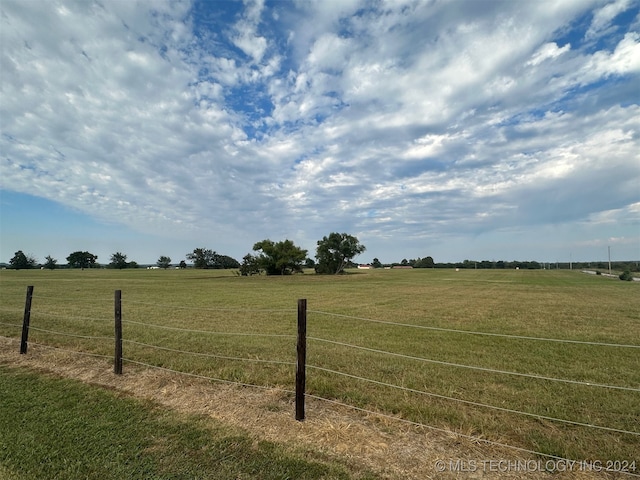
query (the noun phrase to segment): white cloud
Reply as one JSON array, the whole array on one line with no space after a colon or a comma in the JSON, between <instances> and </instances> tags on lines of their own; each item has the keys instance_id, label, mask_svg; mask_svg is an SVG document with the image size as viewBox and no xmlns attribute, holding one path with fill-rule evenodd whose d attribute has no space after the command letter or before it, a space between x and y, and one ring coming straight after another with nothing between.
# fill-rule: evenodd
<instances>
[{"instance_id":1,"label":"white cloud","mask_svg":"<svg viewBox=\"0 0 640 480\"><path fill-rule=\"evenodd\" d=\"M621 13L628 9L630 5L630 0L617 0L607 4L595 11L589 28L585 34L585 38L593 38L604 30L610 26L612 20Z\"/></svg>"},{"instance_id":2,"label":"white cloud","mask_svg":"<svg viewBox=\"0 0 640 480\"><path fill-rule=\"evenodd\" d=\"M558 47L558 45L554 42L549 42L540 47L532 57L530 61L527 62L527 65L535 66L539 64L548 59L556 59L564 53L570 50L570 44L567 44L562 47Z\"/></svg>"},{"instance_id":3,"label":"white cloud","mask_svg":"<svg viewBox=\"0 0 640 480\"><path fill-rule=\"evenodd\" d=\"M188 2L98 3L5 2L1 5L2 171L1 188L33 193L106 220L157 233L194 226L237 248L237 238L299 234L314 246L316 237L335 230L361 232L369 238L425 238L508 229L524 225L587 221L612 210L631 218L640 176L640 110L630 94L640 71L640 39L635 31L616 32L606 26L629 5L616 4L596 11L588 34L594 39L606 34L610 51L557 40L593 3L578 2L468 3L464 10L445 2L307 2L266 5L260 1L220 6L236 10L204 36ZM620 82L614 91L598 85L612 76Z\"/></svg>"}]
</instances>

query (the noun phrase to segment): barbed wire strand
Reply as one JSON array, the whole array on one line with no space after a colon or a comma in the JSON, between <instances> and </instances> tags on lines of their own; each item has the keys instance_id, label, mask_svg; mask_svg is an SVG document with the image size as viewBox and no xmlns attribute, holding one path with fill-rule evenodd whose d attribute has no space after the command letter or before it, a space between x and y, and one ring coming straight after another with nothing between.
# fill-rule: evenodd
<instances>
[{"instance_id":1,"label":"barbed wire strand","mask_svg":"<svg viewBox=\"0 0 640 480\"><path fill-rule=\"evenodd\" d=\"M231 360L246 361L274 364L279 364L293 366L297 364L292 362L273 360L255 359L249 358L225 356L213 354L195 352L176 349L143 343L135 341L123 339L124 342L136 345L168 351L199 356L221 359Z\"/></svg>"},{"instance_id":2,"label":"barbed wire strand","mask_svg":"<svg viewBox=\"0 0 640 480\"><path fill-rule=\"evenodd\" d=\"M42 295L36 293L32 295L32 299L40 299L55 300L59 300L66 304L69 302L69 297L57 297ZM113 303L113 298L101 297L91 297L90 299L92 304L95 304L99 302L109 303ZM75 297L76 299L79 297Z\"/></svg>"},{"instance_id":3,"label":"barbed wire strand","mask_svg":"<svg viewBox=\"0 0 640 480\"><path fill-rule=\"evenodd\" d=\"M543 376L534 374L530 374L500 370L483 367L473 366L418 357L366 347L314 337L307 337L307 340L313 340L362 350L377 353L413 360L453 367L469 369L501 374L531 378L542 380L551 381L595 387L614 389L629 391L640 392L639 388L610 385L597 383Z\"/></svg>"},{"instance_id":4,"label":"barbed wire strand","mask_svg":"<svg viewBox=\"0 0 640 480\"><path fill-rule=\"evenodd\" d=\"M200 333L220 335L243 336L271 337L290 338L296 338L296 335L286 334L265 334L255 333L233 332L224 332L190 329L180 328L147 323L128 320L122 320L122 323L141 325L147 327L187 332L194 333Z\"/></svg>"},{"instance_id":5,"label":"barbed wire strand","mask_svg":"<svg viewBox=\"0 0 640 480\"><path fill-rule=\"evenodd\" d=\"M113 321L112 319L106 320L104 318L86 317L72 315L68 315L59 313L41 312L40 311L36 312L32 312L32 318L41 316L50 317L64 318L70 320L87 320L92 321L107 322L112 323Z\"/></svg>"},{"instance_id":6,"label":"barbed wire strand","mask_svg":"<svg viewBox=\"0 0 640 480\"><path fill-rule=\"evenodd\" d=\"M20 324L12 324L1 322L0 321L0 325L7 326L17 327L21 328L23 326Z\"/></svg>"},{"instance_id":7,"label":"barbed wire strand","mask_svg":"<svg viewBox=\"0 0 640 480\"><path fill-rule=\"evenodd\" d=\"M223 379L193 373L185 372L155 365L153 365L123 357L123 361L151 368L162 370L176 374L189 376L192 377L224 383L236 385L244 387L250 387L265 390L275 390L291 394L295 394L295 391L285 389L277 387L273 387L257 385Z\"/></svg>"},{"instance_id":8,"label":"barbed wire strand","mask_svg":"<svg viewBox=\"0 0 640 480\"><path fill-rule=\"evenodd\" d=\"M0 309L3 311L12 312L16 312L16 313L25 311L24 310L24 307L19 308L7 307L3 305L0 307Z\"/></svg>"},{"instance_id":9,"label":"barbed wire strand","mask_svg":"<svg viewBox=\"0 0 640 480\"><path fill-rule=\"evenodd\" d=\"M113 341L115 337L99 336L91 336L67 333L40 328L31 326L30 330L38 331L52 334L78 338L89 339L108 340Z\"/></svg>"},{"instance_id":10,"label":"barbed wire strand","mask_svg":"<svg viewBox=\"0 0 640 480\"><path fill-rule=\"evenodd\" d=\"M429 425L358 407L335 400L325 398L317 395L306 393L305 397L314 399L330 403L354 410L418 427L426 428L431 430L453 435L476 442L515 450L526 453L564 461L572 462L572 460L562 457L535 451L461 433ZM227 380L198 374L183 372L165 367L158 366L145 363L126 358L122 360L133 364L166 371L176 374L209 380L246 387L255 388L265 390L275 390L290 394L296 394L291 390L274 387L269 387ZM33 342L31 344L41 347L77 354L110 359L110 356L85 352L80 352ZM640 478L640 475L629 472L620 471L618 473ZM416 392L439 397L441 396L424 392L416 391ZM618 431L622 433L630 433L633 435L639 435L633 432ZM462 400L461 401L467 403L474 403ZM342 372L332 372L335 373L342 374ZM372 381L376 384L381 382ZM309 366L313 368L319 367ZM541 418L549 418L538 416ZM388 385L394 387L398 386Z\"/></svg>"},{"instance_id":11,"label":"barbed wire strand","mask_svg":"<svg viewBox=\"0 0 640 480\"><path fill-rule=\"evenodd\" d=\"M640 348L640 345L628 344L621 344L597 342L573 340L567 339L559 339L540 337L535 337L518 335L473 331L453 329L437 327L402 323L380 320L366 318L328 312L313 310L307 310L307 313L312 313L370 322L389 325L406 327L444 332L498 337L518 339L564 343L599 346L630 348Z\"/></svg>"},{"instance_id":12,"label":"barbed wire strand","mask_svg":"<svg viewBox=\"0 0 640 480\"><path fill-rule=\"evenodd\" d=\"M112 360L114 358L108 355L100 354L93 353L67 349L44 344L37 342L29 341L29 346L34 345L40 347L45 348L62 351L75 354L89 356L104 358Z\"/></svg>"},{"instance_id":13,"label":"barbed wire strand","mask_svg":"<svg viewBox=\"0 0 640 480\"><path fill-rule=\"evenodd\" d=\"M474 406L483 407L509 413L523 415L546 420L574 425L578 426L594 428L619 433L628 434L636 436L640 436L640 432L636 432L585 423L545 416L532 413L515 410L456 398L432 393L379 381L321 367L307 364L306 367L355 379L360 380L379 385L398 389L404 391L425 395L446 400L454 401Z\"/></svg>"},{"instance_id":14,"label":"barbed wire strand","mask_svg":"<svg viewBox=\"0 0 640 480\"><path fill-rule=\"evenodd\" d=\"M156 302L146 302L127 300L127 303L173 309L186 309L191 310L214 311L226 311L249 312L282 313L280 312L294 313L298 311L294 309L267 309L237 308L215 307L198 307L175 305L155 303Z\"/></svg>"},{"instance_id":15,"label":"barbed wire strand","mask_svg":"<svg viewBox=\"0 0 640 480\"><path fill-rule=\"evenodd\" d=\"M447 434L467 439L472 441L515 450L525 453L536 455L563 461L581 463L567 458L566 458L510 445L495 441L477 437L470 435L409 420L386 414L369 410L334 400L311 394L305 394L306 397L331 403L347 408L359 411L365 413L385 418L417 427L421 427ZM622 471L615 472L636 477L640 477L640 475L634 473Z\"/></svg>"}]
</instances>

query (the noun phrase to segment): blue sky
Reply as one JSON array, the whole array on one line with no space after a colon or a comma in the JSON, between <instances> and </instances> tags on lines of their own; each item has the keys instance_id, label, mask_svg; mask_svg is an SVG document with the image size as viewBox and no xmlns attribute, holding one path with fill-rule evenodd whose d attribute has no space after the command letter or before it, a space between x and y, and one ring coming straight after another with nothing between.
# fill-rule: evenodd
<instances>
[{"instance_id":1,"label":"blue sky","mask_svg":"<svg viewBox=\"0 0 640 480\"><path fill-rule=\"evenodd\" d=\"M431 255L436 261L487 260L590 261L608 258L640 260L640 2L631 0L457 1L159 1L1 1L0 6L0 261L7 261L20 249L42 261L48 254L62 262L74 250L89 250L107 264L112 253L121 252L139 263L153 263L163 254L178 262L198 246L241 259L257 241L290 239L314 256L316 241L333 231L355 234L368 249L357 260L390 262Z\"/></svg>"}]
</instances>

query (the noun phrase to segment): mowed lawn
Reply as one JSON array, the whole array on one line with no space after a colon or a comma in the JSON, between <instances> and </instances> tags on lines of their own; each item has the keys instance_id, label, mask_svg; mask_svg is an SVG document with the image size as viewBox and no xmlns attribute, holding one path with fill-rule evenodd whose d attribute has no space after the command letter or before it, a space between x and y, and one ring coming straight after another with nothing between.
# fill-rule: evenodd
<instances>
[{"instance_id":1,"label":"mowed lawn","mask_svg":"<svg viewBox=\"0 0 640 480\"><path fill-rule=\"evenodd\" d=\"M640 283L619 281L573 271L485 270L394 270L354 271L342 276L299 275L286 277L239 277L228 271L191 270L114 270L0 271L0 335L19 338L27 284L34 285L30 340L37 343L98 354L113 355L114 290L122 290L125 370L138 362L230 381L294 390L297 299L304 298L308 301L307 393L396 417L537 452L579 460L640 460Z\"/></svg>"}]
</instances>

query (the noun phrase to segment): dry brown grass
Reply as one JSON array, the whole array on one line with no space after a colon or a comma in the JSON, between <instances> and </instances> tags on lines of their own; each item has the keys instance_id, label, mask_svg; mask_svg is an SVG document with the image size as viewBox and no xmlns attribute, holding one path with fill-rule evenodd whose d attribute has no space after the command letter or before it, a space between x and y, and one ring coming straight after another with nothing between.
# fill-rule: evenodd
<instances>
[{"instance_id":1,"label":"dry brown grass","mask_svg":"<svg viewBox=\"0 0 640 480\"><path fill-rule=\"evenodd\" d=\"M143 399L152 401L178 411L207 416L243 430L256 439L276 442L292 450L307 452L311 455L319 454L360 471L369 469L388 479L475 478L507 478L548 479L549 473L530 471L525 473L516 471L503 472L489 471L479 468L474 472L437 472L435 466L437 460L453 461L512 460L527 460L516 451L475 442L455 434L432 430L357 411L312 398L307 400L307 421L297 422L293 416L294 407L291 395L279 390L263 390L216 383L203 379L125 364L125 374L118 376L113 374L111 363L105 359L85 356L30 344L27 356L18 354L19 340L0 336L0 363L79 380L86 383L116 390ZM603 473L573 471L555 474L554 479L614 478Z\"/></svg>"}]
</instances>

